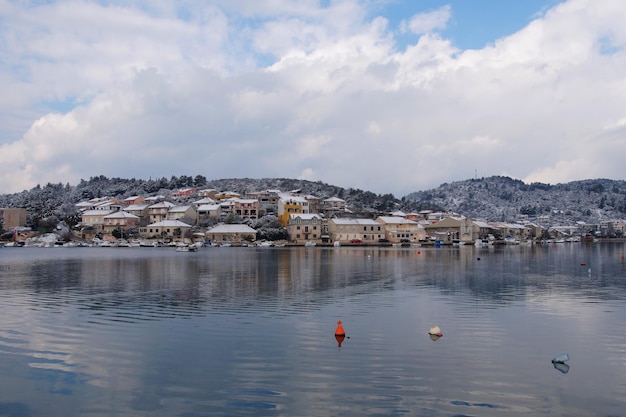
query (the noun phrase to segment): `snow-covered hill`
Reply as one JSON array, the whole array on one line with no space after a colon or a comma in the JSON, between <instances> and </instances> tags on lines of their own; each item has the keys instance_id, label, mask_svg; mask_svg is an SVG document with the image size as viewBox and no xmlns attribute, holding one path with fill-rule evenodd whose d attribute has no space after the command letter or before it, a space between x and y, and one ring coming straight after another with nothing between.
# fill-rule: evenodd
<instances>
[{"instance_id":1,"label":"snow-covered hill","mask_svg":"<svg viewBox=\"0 0 626 417\"><path fill-rule=\"evenodd\" d=\"M418 203L422 205L432 204L474 218L492 221L512 221L522 217L533 219L546 219L553 225L578 221L593 223L603 220L626 218L626 182L606 179L592 179L554 185L538 183L527 184L508 177L494 176L485 178L467 180L444 184L431 190L412 193L404 197L408 204Z\"/></svg>"}]
</instances>

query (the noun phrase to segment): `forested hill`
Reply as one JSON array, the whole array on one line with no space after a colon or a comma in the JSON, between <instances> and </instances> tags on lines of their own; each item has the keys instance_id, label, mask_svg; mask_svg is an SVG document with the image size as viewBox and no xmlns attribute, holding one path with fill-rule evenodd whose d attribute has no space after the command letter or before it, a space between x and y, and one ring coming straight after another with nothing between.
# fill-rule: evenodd
<instances>
[{"instance_id":1,"label":"forested hill","mask_svg":"<svg viewBox=\"0 0 626 417\"><path fill-rule=\"evenodd\" d=\"M27 209L29 225L36 226L41 219L62 220L76 213L75 203L93 198L107 196L122 199L136 195L143 196L168 195L181 188L193 187L197 189L215 189L219 191L232 191L243 195L248 191L279 190L284 192L298 190L305 195L313 195L320 198L338 197L346 200L351 210L359 212L389 212L401 207L401 202L391 194L378 195L371 192L357 189L347 189L323 183L303 180L280 178L252 179L246 178L220 179L208 181L202 174L194 177L182 175L165 178L144 180L136 179L108 178L104 176L93 177L88 180L81 180L78 185L48 183L45 187L39 185L29 190L13 194L0 195L0 207L18 207Z\"/></svg>"},{"instance_id":2,"label":"forested hill","mask_svg":"<svg viewBox=\"0 0 626 417\"><path fill-rule=\"evenodd\" d=\"M97 197L111 196L121 199L136 195L146 196L167 195L180 188L212 189L237 192L243 195L248 191L278 190L285 191L299 190L303 195L313 195L320 198L338 197L346 200L349 208L356 213L370 213L374 215L394 211L447 210L456 212L472 218L493 221L513 221L525 214L529 219L546 218L553 224L581 221L592 223L605 219L626 218L626 182L606 179L586 180L554 185L538 183L529 184L507 177L497 176L446 183L434 189L412 193L399 199L390 194L379 194L357 189L348 189L319 182L282 178L249 179L245 178L218 179L208 181L203 175L183 176L148 180L113 178L99 176L80 181L77 185L49 184L18 193L0 195L0 207L19 207L28 209L28 224L35 227L41 219L60 220L76 214L75 203Z\"/></svg>"},{"instance_id":3,"label":"forested hill","mask_svg":"<svg viewBox=\"0 0 626 417\"><path fill-rule=\"evenodd\" d=\"M553 185L539 183L525 184L524 182L507 177L495 176L484 178L467 180L443 184L435 189L411 193L404 198L410 204L441 206L448 210L455 211L469 217L491 221L511 221L524 214L531 219L550 217L550 222L554 224L581 221L592 223L605 219L626 219L626 182L606 179L592 179Z\"/></svg>"}]
</instances>

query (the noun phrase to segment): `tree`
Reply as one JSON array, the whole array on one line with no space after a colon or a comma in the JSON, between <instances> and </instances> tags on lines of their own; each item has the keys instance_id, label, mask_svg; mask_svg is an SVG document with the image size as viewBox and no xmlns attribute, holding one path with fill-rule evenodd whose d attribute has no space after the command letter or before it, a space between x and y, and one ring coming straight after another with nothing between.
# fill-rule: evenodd
<instances>
[{"instance_id":1,"label":"tree","mask_svg":"<svg viewBox=\"0 0 626 417\"><path fill-rule=\"evenodd\" d=\"M207 184L207 180L205 176L199 175L197 175L194 177L193 184L195 187L203 187Z\"/></svg>"}]
</instances>

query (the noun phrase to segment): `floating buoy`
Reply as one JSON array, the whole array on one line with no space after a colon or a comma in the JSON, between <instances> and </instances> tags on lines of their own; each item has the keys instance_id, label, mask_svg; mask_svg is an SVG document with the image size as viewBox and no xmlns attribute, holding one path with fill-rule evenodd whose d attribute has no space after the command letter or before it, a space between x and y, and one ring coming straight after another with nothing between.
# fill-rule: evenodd
<instances>
[{"instance_id":1,"label":"floating buoy","mask_svg":"<svg viewBox=\"0 0 626 417\"><path fill-rule=\"evenodd\" d=\"M335 332L335 336L344 336L344 338L346 334L345 331L342 326L342 321L340 320L336 323L338 324L336 329Z\"/></svg>"},{"instance_id":2,"label":"floating buoy","mask_svg":"<svg viewBox=\"0 0 626 417\"><path fill-rule=\"evenodd\" d=\"M421 251L417 251L418 256L420 253L421 255Z\"/></svg>"},{"instance_id":3,"label":"floating buoy","mask_svg":"<svg viewBox=\"0 0 626 417\"><path fill-rule=\"evenodd\" d=\"M479 257L477 257L477 261L480 261L482 259Z\"/></svg>"},{"instance_id":4,"label":"floating buoy","mask_svg":"<svg viewBox=\"0 0 626 417\"><path fill-rule=\"evenodd\" d=\"M434 336L440 337L443 335L440 328L437 326L431 326L429 330L429 335Z\"/></svg>"},{"instance_id":5,"label":"floating buoy","mask_svg":"<svg viewBox=\"0 0 626 417\"><path fill-rule=\"evenodd\" d=\"M569 359L569 355L566 353L562 353L556 356L552 359L552 363L564 363L568 361Z\"/></svg>"}]
</instances>

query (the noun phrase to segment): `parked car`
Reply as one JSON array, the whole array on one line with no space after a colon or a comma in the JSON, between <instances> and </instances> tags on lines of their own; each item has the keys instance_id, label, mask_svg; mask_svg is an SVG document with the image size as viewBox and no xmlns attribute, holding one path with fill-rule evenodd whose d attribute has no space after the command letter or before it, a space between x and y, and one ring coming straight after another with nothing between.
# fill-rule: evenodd
<instances>
[{"instance_id":1,"label":"parked car","mask_svg":"<svg viewBox=\"0 0 626 417\"><path fill-rule=\"evenodd\" d=\"M382 238L377 241L380 243L389 243L389 240L385 238Z\"/></svg>"},{"instance_id":2,"label":"parked car","mask_svg":"<svg viewBox=\"0 0 626 417\"><path fill-rule=\"evenodd\" d=\"M363 242L359 239L353 239L352 238L351 243L361 243Z\"/></svg>"}]
</instances>

